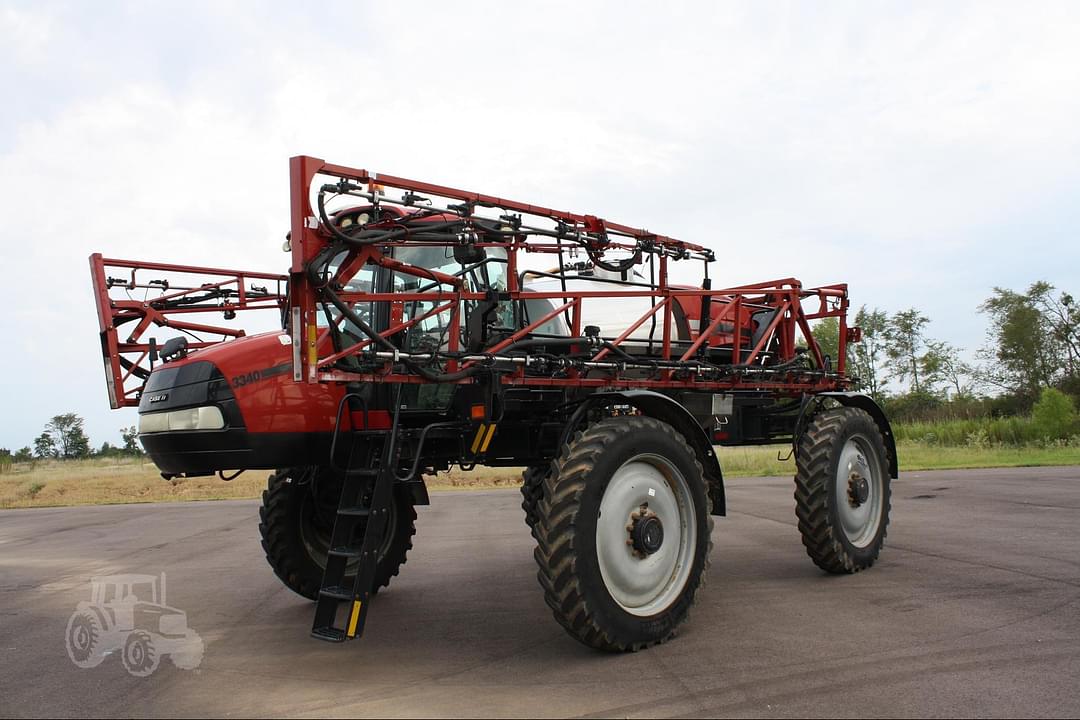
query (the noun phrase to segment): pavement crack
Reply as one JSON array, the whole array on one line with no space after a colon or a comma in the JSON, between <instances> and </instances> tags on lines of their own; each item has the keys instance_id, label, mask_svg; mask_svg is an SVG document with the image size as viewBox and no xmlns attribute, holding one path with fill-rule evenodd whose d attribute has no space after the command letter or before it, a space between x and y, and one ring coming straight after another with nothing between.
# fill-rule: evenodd
<instances>
[{"instance_id":1,"label":"pavement crack","mask_svg":"<svg viewBox=\"0 0 1080 720\"><path fill-rule=\"evenodd\" d=\"M1073 587L1080 587L1080 583L1064 579L1047 576L1001 565L964 559L951 556L894 544L889 544L889 548L900 551L973 566L1003 571L1027 577L1065 585Z\"/></svg>"}]
</instances>

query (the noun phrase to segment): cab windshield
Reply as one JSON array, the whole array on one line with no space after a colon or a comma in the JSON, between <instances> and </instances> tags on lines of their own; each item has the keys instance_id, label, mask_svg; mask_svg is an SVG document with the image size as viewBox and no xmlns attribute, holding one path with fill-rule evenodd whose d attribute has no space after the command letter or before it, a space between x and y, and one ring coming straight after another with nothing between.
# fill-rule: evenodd
<instances>
[{"instance_id":1,"label":"cab windshield","mask_svg":"<svg viewBox=\"0 0 1080 720\"><path fill-rule=\"evenodd\" d=\"M463 265L454 258L453 248L445 246L407 246L395 248L394 258L405 263L444 274L465 277L465 291L483 291L488 289L505 290L506 256L505 250L501 248L485 248L485 258L477 262ZM396 271L394 275L394 291L438 291L433 280L421 278Z\"/></svg>"},{"instance_id":2,"label":"cab windshield","mask_svg":"<svg viewBox=\"0 0 1080 720\"><path fill-rule=\"evenodd\" d=\"M504 292L506 288L506 254L503 248L485 248L485 257L475 262L463 264L454 258L453 248L444 246L409 246L395 248L395 259L422 268L444 274L463 278L463 291L476 293L491 290ZM453 288L434 279L395 271L393 275L393 292L431 294L431 300L416 300L405 303L402 322L424 315L447 301ZM451 313L446 311L423 319L409 329L401 348L413 352L429 352L447 347L447 334ZM496 312L496 325L504 325L512 316L511 303L502 303ZM476 305L476 301L463 301L461 310L464 327L469 314Z\"/></svg>"},{"instance_id":3,"label":"cab windshield","mask_svg":"<svg viewBox=\"0 0 1080 720\"><path fill-rule=\"evenodd\" d=\"M379 303L362 300L353 303L352 310L367 324L381 331L430 312L448 300L454 288L431 277L396 271L389 271L370 265L363 268L344 284L343 289L351 293L391 292L396 293L418 293L431 296L430 300L415 300L404 303L400 317L395 317L388 304L378 308ZM460 263L454 256L453 247L429 245L412 245L393 247L393 259L436 273L464 278L463 291L473 293L491 290L506 291L506 250L496 247L485 248L484 256L475 262ZM425 318L390 340L408 352L430 352L447 349L447 336L451 314L448 310ZM366 337L359 327L328 303L323 306L318 318L318 325L325 328L332 324L339 329L335 339L342 348L364 341ZM511 303L501 303L493 319L496 325L506 326L512 323ZM350 253L345 250L332 260L328 268L328 275L332 278ZM463 328L476 301L463 301L460 309Z\"/></svg>"},{"instance_id":4,"label":"cab windshield","mask_svg":"<svg viewBox=\"0 0 1080 720\"><path fill-rule=\"evenodd\" d=\"M484 258L463 263L455 259L452 246L408 246L395 248L395 259L423 269L463 278L463 292L506 291L506 251L501 248L485 248ZM429 294L432 299L414 300L404 303L401 322L424 316L453 298L453 287L436 279L395 271L392 277L393 292ZM415 353L446 352L449 348L451 312L447 310L423 318L392 341L405 351ZM455 386L447 383L426 383L418 385L408 385L401 388L400 401L404 410L444 411L451 402ZM513 319L512 304L504 301L489 316L497 326L506 325ZM477 305L477 301L463 300L459 309L462 329L469 326L468 318ZM463 333L458 339L458 348L466 348L467 339Z\"/></svg>"}]
</instances>

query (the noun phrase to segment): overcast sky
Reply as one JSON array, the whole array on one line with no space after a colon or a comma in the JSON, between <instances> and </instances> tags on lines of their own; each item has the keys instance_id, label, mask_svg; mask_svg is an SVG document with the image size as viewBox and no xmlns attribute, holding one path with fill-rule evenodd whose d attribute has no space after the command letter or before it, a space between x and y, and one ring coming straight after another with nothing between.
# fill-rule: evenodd
<instances>
[{"instance_id":1,"label":"overcast sky","mask_svg":"<svg viewBox=\"0 0 1080 720\"><path fill-rule=\"evenodd\" d=\"M982 344L986 321L975 310L995 284L1020 289L1040 278L1080 292L1080 4L963 2L534 3L240 3L0 2L0 210L4 347L0 360L0 447L29 446L50 416L70 410L84 415L93 445L119 441L119 427L136 423L133 411L108 410L86 259L95 250L111 256L284 271L289 157L297 154L593 214L708 245L720 255L713 276L730 285L793 275L812 285L848 281L853 302L893 311L915 305L931 317L930 334L971 350Z\"/></svg>"}]
</instances>

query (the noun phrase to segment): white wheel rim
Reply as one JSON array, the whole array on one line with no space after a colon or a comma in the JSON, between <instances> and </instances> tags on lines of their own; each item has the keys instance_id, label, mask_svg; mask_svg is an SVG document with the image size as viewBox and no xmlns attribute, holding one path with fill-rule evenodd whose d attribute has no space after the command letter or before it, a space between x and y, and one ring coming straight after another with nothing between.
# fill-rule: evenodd
<instances>
[{"instance_id":1,"label":"white wheel rim","mask_svg":"<svg viewBox=\"0 0 1080 720\"><path fill-rule=\"evenodd\" d=\"M636 616L651 616L668 609L680 596L689 578L697 542L694 503L689 484L680 471L666 459L653 454L641 454L630 459L614 473L604 492L597 519L596 549L600 573L610 596L625 611ZM663 541L656 552L644 555L630 544L632 517L644 504L663 526Z\"/></svg>"},{"instance_id":2,"label":"white wheel rim","mask_svg":"<svg viewBox=\"0 0 1080 720\"><path fill-rule=\"evenodd\" d=\"M880 528L883 496L883 480L879 463L875 462L873 450L869 441L863 435L856 435L848 439L840 453L835 480L835 501L841 528L849 542L857 548L867 547L872 543ZM865 479L867 495L860 503L853 495L852 484L859 478Z\"/></svg>"}]
</instances>

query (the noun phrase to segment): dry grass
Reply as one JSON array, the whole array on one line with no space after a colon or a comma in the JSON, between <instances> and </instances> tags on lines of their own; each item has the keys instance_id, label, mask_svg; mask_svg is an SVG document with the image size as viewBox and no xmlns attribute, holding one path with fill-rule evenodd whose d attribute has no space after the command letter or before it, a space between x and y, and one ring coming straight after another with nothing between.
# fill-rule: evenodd
<instances>
[{"instance_id":1,"label":"dry grass","mask_svg":"<svg viewBox=\"0 0 1080 720\"><path fill-rule=\"evenodd\" d=\"M227 483L215 476L164 481L155 466L144 459L121 458L68 461L42 461L30 464L16 464L0 475L0 508L8 508L200 500L247 499L259 497L266 484L268 471L250 471ZM466 473L456 470L428 479L429 488L445 490L514 487L520 483L520 469L477 467L474 471Z\"/></svg>"},{"instance_id":2,"label":"dry grass","mask_svg":"<svg viewBox=\"0 0 1080 720\"><path fill-rule=\"evenodd\" d=\"M71 461L47 461L6 467L0 478L0 508L41 507L47 506L258 498L265 486L267 471L248 471L229 483L213 477L164 481L152 464L139 458ZM914 470L1065 465L1080 465L1080 447L993 447L987 448L929 446L905 441L898 450L902 470ZM794 461L777 459L787 455L788 446L717 448L725 477L752 476L781 476L794 474ZM427 480L432 490L512 488L520 484L520 468L478 468L468 473L455 470Z\"/></svg>"},{"instance_id":3,"label":"dry grass","mask_svg":"<svg viewBox=\"0 0 1080 720\"><path fill-rule=\"evenodd\" d=\"M164 481L154 465L142 459L123 458L119 459L96 459L73 461L43 461L30 464L19 464L0 476L0 507L18 507L199 500L256 497L265 481L265 476L260 479L253 473L246 473L230 483L223 482L216 477L198 478L173 482Z\"/></svg>"}]
</instances>

